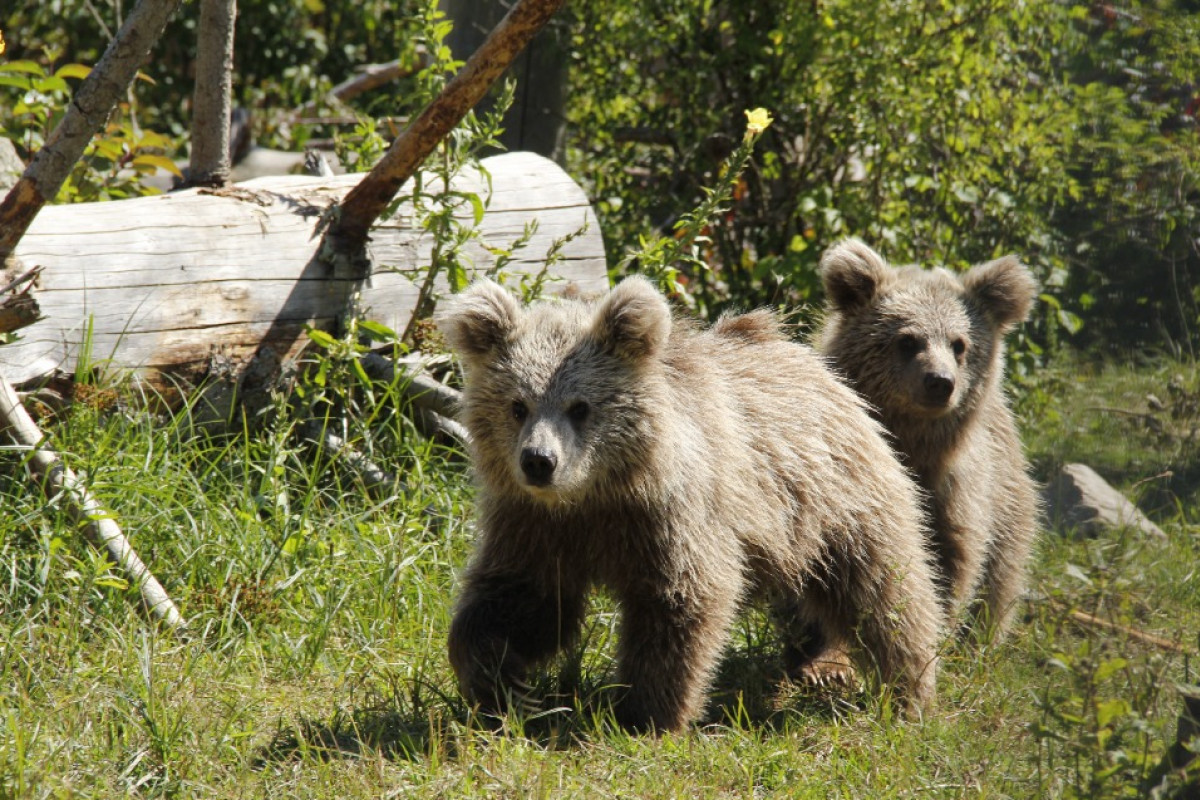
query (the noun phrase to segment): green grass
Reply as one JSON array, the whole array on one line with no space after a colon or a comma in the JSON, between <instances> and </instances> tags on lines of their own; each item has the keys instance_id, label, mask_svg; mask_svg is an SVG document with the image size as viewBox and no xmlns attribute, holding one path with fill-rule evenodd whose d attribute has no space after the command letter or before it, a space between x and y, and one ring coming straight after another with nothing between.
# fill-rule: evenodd
<instances>
[{"instance_id":1,"label":"green grass","mask_svg":"<svg viewBox=\"0 0 1200 800\"><path fill-rule=\"evenodd\" d=\"M385 497L371 500L349 477L293 443L286 414L271 428L246 436L208 437L193 432L185 415L156 416L134 404L97 410L78 402L64 419L47 423L56 444L109 508L190 621L186 637L154 631L135 611L123 579L39 496L14 452L0 456L0 797L647 797L1132 797L1171 739L1180 705L1174 684L1196 680L1184 656L1147 647L1120 634L1079 627L1067 618L1072 608L1194 646L1200 622L1195 509L1187 484L1162 479L1176 502L1157 506L1170 542L1157 546L1128 535L1083 542L1045 535L1035 560L1031 601L1008 642L978 651L947 645L936 712L920 724L895 720L889 705L870 693L828 696L778 685L774 642L761 612L743 616L702 726L661 740L616 731L600 699L610 675L614 614L608 601L598 600L582 651L564 656L538 683L564 709L508 722L500 734L473 725L443 654L456 576L470 549L472 493L464 464L414 436L385 387L375 399L373 424L349 432L404 481ZM1167 469L1190 476L1191 445L1179 437L1168 452L1154 432L1090 407L1132 405L1179 367L1072 368L1046 377L1022 402L1032 455L1039 466L1084 459L1127 487Z\"/></svg>"}]
</instances>

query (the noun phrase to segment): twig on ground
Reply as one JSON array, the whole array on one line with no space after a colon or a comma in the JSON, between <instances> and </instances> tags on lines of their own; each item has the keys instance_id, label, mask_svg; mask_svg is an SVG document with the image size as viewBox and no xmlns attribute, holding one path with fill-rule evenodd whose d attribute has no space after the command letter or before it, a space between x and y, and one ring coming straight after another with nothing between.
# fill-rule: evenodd
<instances>
[{"instance_id":1,"label":"twig on ground","mask_svg":"<svg viewBox=\"0 0 1200 800\"><path fill-rule=\"evenodd\" d=\"M22 405L17 394L7 380L0 376L0 429L5 430L17 447L29 453L28 462L33 473L39 478L43 491L49 500L60 502L93 546L106 552L139 590L144 608L154 619L174 628L182 627L185 623L176 606L158 581L142 561L109 512L99 504L73 472L56 453L43 445L44 436Z\"/></svg>"},{"instance_id":2,"label":"twig on ground","mask_svg":"<svg viewBox=\"0 0 1200 800\"><path fill-rule=\"evenodd\" d=\"M1065 611L1068 619L1078 625L1087 628L1104 630L1121 634L1131 639L1164 651L1182 654L1189 654L1194 653L1192 649L1178 642L1172 641L1133 627L1105 620L1085 612L1070 608L1062 602L1050 598L1049 604L1060 611Z\"/></svg>"}]
</instances>

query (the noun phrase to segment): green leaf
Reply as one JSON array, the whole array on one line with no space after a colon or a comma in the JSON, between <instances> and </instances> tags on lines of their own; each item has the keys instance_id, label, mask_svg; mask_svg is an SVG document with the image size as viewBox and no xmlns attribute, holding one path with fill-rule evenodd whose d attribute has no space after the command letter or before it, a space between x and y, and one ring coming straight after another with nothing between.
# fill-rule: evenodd
<instances>
[{"instance_id":1,"label":"green leaf","mask_svg":"<svg viewBox=\"0 0 1200 800\"><path fill-rule=\"evenodd\" d=\"M129 585L128 581L114 577L97 578L94 582L95 586L123 590L127 589Z\"/></svg>"},{"instance_id":2,"label":"green leaf","mask_svg":"<svg viewBox=\"0 0 1200 800\"><path fill-rule=\"evenodd\" d=\"M69 92L69 87L64 79L54 76L36 79L33 83L33 88L44 93L59 92Z\"/></svg>"},{"instance_id":3,"label":"green leaf","mask_svg":"<svg viewBox=\"0 0 1200 800\"><path fill-rule=\"evenodd\" d=\"M15 72L32 74L37 75L44 75L45 71L40 65L33 61L27 60L19 60L0 64L0 73L11 73Z\"/></svg>"},{"instance_id":4,"label":"green leaf","mask_svg":"<svg viewBox=\"0 0 1200 800\"><path fill-rule=\"evenodd\" d=\"M383 341L392 340L397 338L397 333L391 328L376 321L370 320L359 320L358 327L369 334L372 338Z\"/></svg>"},{"instance_id":5,"label":"green leaf","mask_svg":"<svg viewBox=\"0 0 1200 800\"><path fill-rule=\"evenodd\" d=\"M1057 316L1060 325L1071 334L1078 332L1083 326L1082 318L1071 312L1064 309L1058 311Z\"/></svg>"},{"instance_id":6,"label":"green leaf","mask_svg":"<svg viewBox=\"0 0 1200 800\"><path fill-rule=\"evenodd\" d=\"M1096 704L1096 715L1097 725L1102 728L1108 727L1115 719L1130 713L1130 704L1125 700L1120 698L1104 701L1098 701Z\"/></svg>"},{"instance_id":7,"label":"green leaf","mask_svg":"<svg viewBox=\"0 0 1200 800\"><path fill-rule=\"evenodd\" d=\"M0 86L10 86L25 91L31 88L32 82L30 78L0 74Z\"/></svg>"},{"instance_id":8,"label":"green leaf","mask_svg":"<svg viewBox=\"0 0 1200 800\"><path fill-rule=\"evenodd\" d=\"M71 63L63 66L56 70L54 76L60 78L76 78L80 79L88 77L92 71L92 67L77 63Z\"/></svg>"},{"instance_id":9,"label":"green leaf","mask_svg":"<svg viewBox=\"0 0 1200 800\"><path fill-rule=\"evenodd\" d=\"M337 344L337 340L330 334L322 330L316 328L312 328L306 331L311 341L318 345L327 349L333 348Z\"/></svg>"},{"instance_id":10,"label":"green leaf","mask_svg":"<svg viewBox=\"0 0 1200 800\"><path fill-rule=\"evenodd\" d=\"M367 374L360 360L355 359L350 362L356 375L361 382L368 385L371 383L371 379Z\"/></svg>"},{"instance_id":11,"label":"green leaf","mask_svg":"<svg viewBox=\"0 0 1200 800\"><path fill-rule=\"evenodd\" d=\"M144 131L138 140L137 143L140 148L150 148L173 149L173 143L167 136L153 131Z\"/></svg>"},{"instance_id":12,"label":"green leaf","mask_svg":"<svg viewBox=\"0 0 1200 800\"><path fill-rule=\"evenodd\" d=\"M1101 681L1107 679L1117 672L1126 668L1128 664L1127 660L1121 657L1117 657L1104 662L1096 669L1094 677L1096 681Z\"/></svg>"},{"instance_id":13,"label":"green leaf","mask_svg":"<svg viewBox=\"0 0 1200 800\"><path fill-rule=\"evenodd\" d=\"M149 154L142 154L134 158L131 163L135 167L147 167L164 170L178 177L182 177L182 173L173 160L164 156Z\"/></svg>"}]
</instances>

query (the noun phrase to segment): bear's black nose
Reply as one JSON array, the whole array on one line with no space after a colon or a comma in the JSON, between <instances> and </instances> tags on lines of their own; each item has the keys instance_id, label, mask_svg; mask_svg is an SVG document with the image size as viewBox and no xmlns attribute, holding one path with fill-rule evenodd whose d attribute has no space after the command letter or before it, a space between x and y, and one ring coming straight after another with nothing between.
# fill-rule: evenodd
<instances>
[{"instance_id":1,"label":"bear's black nose","mask_svg":"<svg viewBox=\"0 0 1200 800\"><path fill-rule=\"evenodd\" d=\"M927 372L924 377L924 386L927 402L941 404L948 401L954 389L954 378L947 372L935 371L937 372Z\"/></svg>"},{"instance_id":2,"label":"bear's black nose","mask_svg":"<svg viewBox=\"0 0 1200 800\"><path fill-rule=\"evenodd\" d=\"M529 447L522 450L520 461L521 468L530 484L537 486L545 486L550 483L557 464L557 457L553 452L540 448Z\"/></svg>"}]
</instances>

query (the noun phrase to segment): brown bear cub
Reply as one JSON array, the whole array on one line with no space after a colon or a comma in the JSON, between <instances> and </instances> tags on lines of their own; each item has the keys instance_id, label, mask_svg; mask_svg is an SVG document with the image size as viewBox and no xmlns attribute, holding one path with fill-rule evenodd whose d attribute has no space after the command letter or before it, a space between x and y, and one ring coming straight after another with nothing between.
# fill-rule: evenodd
<instances>
[{"instance_id":1,"label":"brown bear cub","mask_svg":"<svg viewBox=\"0 0 1200 800\"><path fill-rule=\"evenodd\" d=\"M1004 336L1029 313L1037 288L1029 271L1011 256L975 266L960 277L945 269L894 268L863 242L851 238L829 249L822 258L821 269L829 310L819 346L848 381L877 411L902 459L924 488L947 611L955 618L969 605L975 635L1003 635L1023 592L1027 566L1036 533L1037 498L1013 419L1003 392Z\"/></svg>"},{"instance_id":2,"label":"brown bear cub","mask_svg":"<svg viewBox=\"0 0 1200 800\"><path fill-rule=\"evenodd\" d=\"M914 710L932 705L942 614L924 541L917 491L858 398L836 380L812 349L789 342L767 311L725 319L707 332L673 319L666 299L643 278L630 277L598 301L547 301L524 307L495 282L483 281L444 301L435 319L465 368L463 409L478 486L478 545L465 574L449 637L450 660L466 697L488 714L500 711L525 688L526 671L577 640L589 588L605 586L621 606L617 677L625 688L615 708L619 723L632 730L676 731L697 718L741 601L753 594L785 599L834 643L856 631L872 666Z\"/></svg>"}]
</instances>

